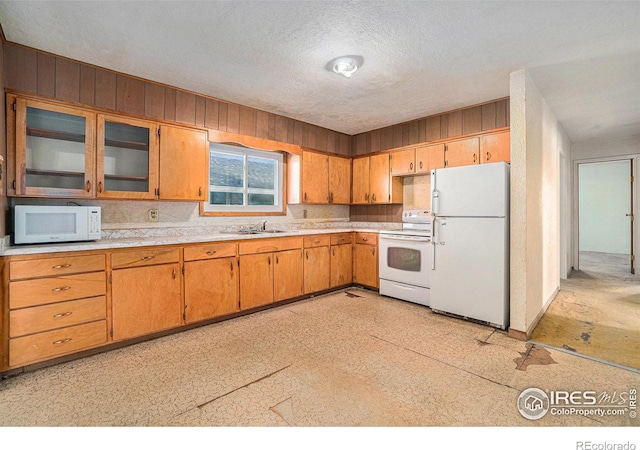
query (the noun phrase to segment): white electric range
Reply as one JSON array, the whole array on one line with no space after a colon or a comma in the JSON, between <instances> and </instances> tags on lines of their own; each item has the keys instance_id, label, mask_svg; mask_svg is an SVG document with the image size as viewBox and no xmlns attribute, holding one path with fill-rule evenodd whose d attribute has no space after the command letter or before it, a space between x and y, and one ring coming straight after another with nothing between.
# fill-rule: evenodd
<instances>
[{"instance_id":1,"label":"white electric range","mask_svg":"<svg viewBox=\"0 0 640 450\"><path fill-rule=\"evenodd\" d=\"M427 210L403 210L402 228L397 230L383 230L379 232L379 260L380 294L423 305L429 306L429 277L432 251L431 234L432 214Z\"/></svg>"}]
</instances>

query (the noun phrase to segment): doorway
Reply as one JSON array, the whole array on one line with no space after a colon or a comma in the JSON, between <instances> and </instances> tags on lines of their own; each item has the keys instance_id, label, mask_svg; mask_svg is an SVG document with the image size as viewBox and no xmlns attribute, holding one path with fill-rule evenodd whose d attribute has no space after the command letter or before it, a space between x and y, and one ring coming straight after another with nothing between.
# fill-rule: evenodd
<instances>
[{"instance_id":1,"label":"doorway","mask_svg":"<svg viewBox=\"0 0 640 450\"><path fill-rule=\"evenodd\" d=\"M605 161L577 163L578 193L578 229L577 256L574 269L593 271L616 276L635 272L634 237L634 195L633 158Z\"/></svg>"}]
</instances>

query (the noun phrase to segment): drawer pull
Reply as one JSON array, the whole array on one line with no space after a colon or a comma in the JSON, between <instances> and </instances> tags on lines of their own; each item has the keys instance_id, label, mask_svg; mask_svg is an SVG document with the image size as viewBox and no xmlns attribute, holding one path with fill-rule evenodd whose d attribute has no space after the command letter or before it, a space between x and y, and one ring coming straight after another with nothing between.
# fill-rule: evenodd
<instances>
[{"instance_id":1,"label":"drawer pull","mask_svg":"<svg viewBox=\"0 0 640 450\"><path fill-rule=\"evenodd\" d=\"M362 240L366 242L367 240L368 242L368 238L367 237L363 237Z\"/></svg>"},{"instance_id":2,"label":"drawer pull","mask_svg":"<svg viewBox=\"0 0 640 450\"><path fill-rule=\"evenodd\" d=\"M60 318L69 316L73 313L70 311L69 312L54 314L53 317L56 318Z\"/></svg>"},{"instance_id":3,"label":"drawer pull","mask_svg":"<svg viewBox=\"0 0 640 450\"><path fill-rule=\"evenodd\" d=\"M319 244L320 242L320 240L316 240L312 242L315 244Z\"/></svg>"},{"instance_id":4,"label":"drawer pull","mask_svg":"<svg viewBox=\"0 0 640 450\"><path fill-rule=\"evenodd\" d=\"M211 256L215 254L216 253L218 252L215 250L210 250L205 253L210 256Z\"/></svg>"},{"instance_id":5,"label":"drawer pull","mask_svg":"<svg viewBox=\"0 0 640 450\"><path fill-rule=\"evenodd\" d=\"M71 267L71 264L63 264L61 265L56 265L52 266L52 269L63 269Z\"/></svg>"},{"instance_id":6,"label":"drawer pull","mask_svg":"<svg viewBox=\"0 0 640 450\"><path fill-rule=\"evenodd\" d=\"M72 288L70 287L72 286L61 286L63 287L54 288L53 287L52 292L59 292L66 291Z\"/></svg>"},{"instance_id":7,"label":"drawer pull","mask_svg":"<svg viewBox=\"0 0 640 450\"><path fill-rule=\"evenodd\" d=\"M143 261L147 261L152 259L155 257L152 255L150 256L146 256L142 258Z\"/></svg>"},{"instance_id":8,"label":"drawer pull","mask_svg":"<svg viewBox=\"0 0 640 450\"><path fill-rule=\"evenodd\" d=\"M71 338L65 338L67 339L57 340L52 343L55 345L57 345L64 344L69 342L73 339Z\"/></svg>"}]
</instances>

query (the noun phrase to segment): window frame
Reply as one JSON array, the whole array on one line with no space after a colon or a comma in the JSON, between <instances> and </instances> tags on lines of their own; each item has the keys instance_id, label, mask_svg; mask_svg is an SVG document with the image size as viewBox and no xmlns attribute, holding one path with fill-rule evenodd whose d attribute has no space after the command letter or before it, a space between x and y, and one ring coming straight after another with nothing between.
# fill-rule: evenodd
<instances>
[{"instance_id":1,"label":"window frame","mask_svg":"<svg viewBox=\"0 0 640 450\"><path fill-rule=\"evenodd\" d=\"M213 151L230 154L239 155L243 157L243 175L244 181L241 190L244 194L245 201L247 201L250 190L248 186L248 166L247 161L250 156L275 160L277 169L277 179L275 189L275 197L278 204L274 205L213 205L209 203L211 188L210 169L207 173L207 200L200 203L200 214L204 216L251 216L282 215L286 215L286 185L287 181L286 170L286 156L284 152L269 150L216 142L209 142L209 161Z\"/></svg>"}]
</instances>

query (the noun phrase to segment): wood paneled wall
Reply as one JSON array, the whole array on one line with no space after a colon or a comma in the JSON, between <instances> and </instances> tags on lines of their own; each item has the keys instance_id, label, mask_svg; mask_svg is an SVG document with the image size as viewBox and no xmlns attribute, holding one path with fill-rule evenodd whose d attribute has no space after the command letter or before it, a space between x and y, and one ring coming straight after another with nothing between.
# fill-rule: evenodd
<instances>
[{"instance_id":1,"label":"wood paneled wall","mask_svg":"<svg viewBox=\"0 0 640 450\"><path fill-rule=\"evenodd\" d=\"M6 194L7 190L6 173L6 164L7 158L5 116L6 112L4 107L0 109L0 154L5 159L0 173L2 178L0 182L0 238L4 237L11 228L8 223L9 217L9 203ZM4 92L4 69L0 63L0 90ZM4 57L4 49L5 47L4 40L0 40L0 61L2 61ZM0 27L0 35L2 31Z\"/></svg>"},{"instance_id":2,"label":"wood paneled wall","mask_svg":"<svg viewBox=\"0 0 640 450\"><path fill-rule=\"evenodd\" d=\"M444 113L359 134L352 137L352 156L357 156L414 144L422 143L455 137L509 126L509 99L505 98L486 103Z\"/></svg>"},{"instance_id":3,"label":"wood paneled wall","mask_svg":"<svg viewBox=\"0 0 640 450\"><path fill-rule=\"evenodd\" d=\"M393 204L389 205L350 205L350 222L402 222L402 215L403 205Z\"/></svg>"},{"instance_id":4,"label":"wood paneled wall","mask_svg":"<svg viewBox=\"0 0 640 450\"><path fill-rule=\"evenodd\" d=\"M343 155L351 155L351 136L324 128L267 112L201 95L60 57L41 51L10 43L4 43L5 52L4 56L5 88L130 114L273 140Z\"/></svg>"}]
</instances>

